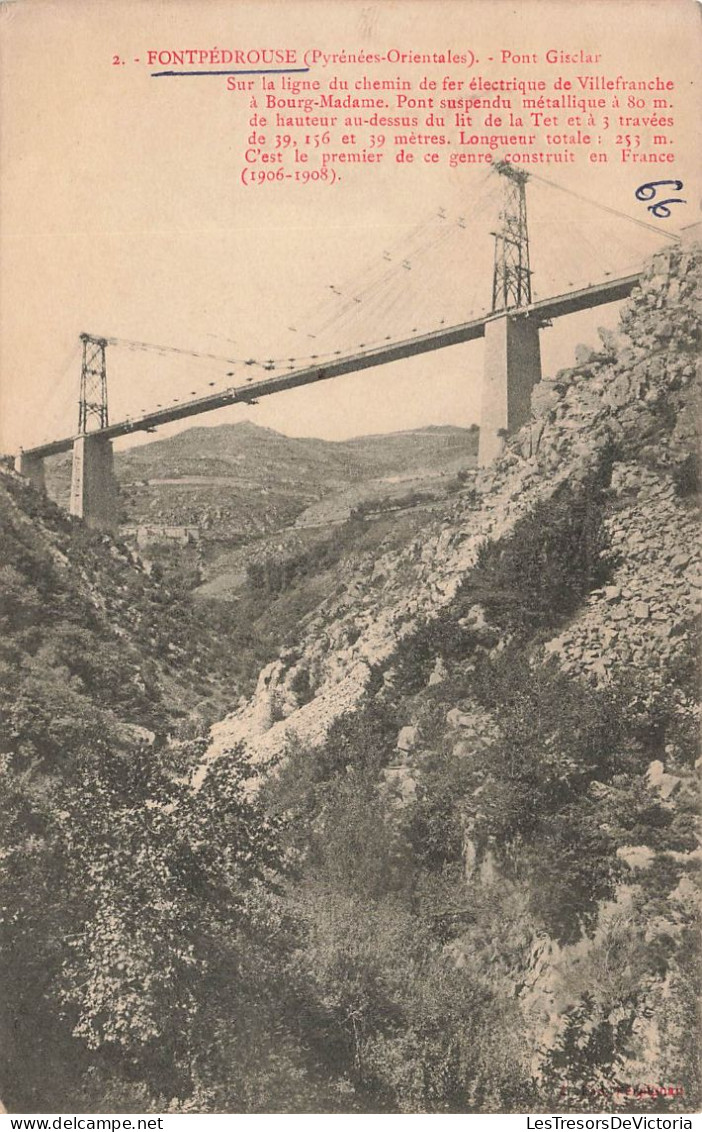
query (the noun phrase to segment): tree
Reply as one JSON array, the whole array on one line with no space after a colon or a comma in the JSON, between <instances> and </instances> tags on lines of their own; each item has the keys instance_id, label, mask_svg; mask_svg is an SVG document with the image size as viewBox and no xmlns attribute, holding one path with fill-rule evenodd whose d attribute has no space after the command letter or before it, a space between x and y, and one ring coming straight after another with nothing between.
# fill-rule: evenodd
<instances>
[{"instance_id":1,"label":"tree","mask_svg":"<svg viewBox=\"0 0 702 1132\"><path fill-rule=\"evenodd\" d=\"M281 932L282 922L275 895L285 864L277 843L277 823L265 815L258 800L244 788L252 772L238 749L218 758L197 790L162 773L145 777L146 792L136 792L133 767L102 775L91 783L91 813L80 812L88 784L78 782L67 799L61 834L77 880L90 894L91 909L61 968L61 999L76 1011L75 1033L93 1050L111 1048L127 1060L135 1057L156 1070L155 1080L184 1095L193 1081L196 1067L212 1053L207 1037L217 1019L237 1016L245 1001L269 993L265 984L271 960L261 963L261 946L271 953L269 938ZM192 754L202 755L201 744Z\"/></svg>"}]
</instances>

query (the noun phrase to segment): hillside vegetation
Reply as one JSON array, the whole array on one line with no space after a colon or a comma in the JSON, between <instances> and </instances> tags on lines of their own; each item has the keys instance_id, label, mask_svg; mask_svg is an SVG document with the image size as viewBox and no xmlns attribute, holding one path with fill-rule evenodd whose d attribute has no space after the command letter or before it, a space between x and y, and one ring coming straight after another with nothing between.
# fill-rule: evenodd
<instances>
[{"instance_id":1,"label":"hillside vegetation","mask_svg":"<svg viewBox=\"0 0 702 1132\"><path fill-rule=\"evenodd\" d=\"M181 525L198 527L205 546L241 546L253 539L283 529L309 510L309 516L299 521L313 524L346 517L355 502L369 494L406 493L414 484L430 483L474 462L477 451L477 430L433 426L385 436L370 436L342 442L286 436L246 421L231 425L191 428L178 435L116 453L115 465L120 491L123 524ZM70 457L60 457L48 462L47 480L50 496L66 506L70 483Z\"/></svg>"},{"instance_id":2,"label":"hillside vegetation","mask_svg":"<svg viewBox=\"0 0 702 1132\"><path fill-rule=\"evenodd\" d=\"M702 586L696 552L698 485L695 416L699 391L699 250L677 249L655 258L624 310L619 332L541 389L534 415L491 468L463 476L447 496L424 510L355 516L324 536L292 541L239 562L238 602L210 602L151 574L122 545L88 534L12 474L3 476L0 496L4 580L0 898L3 930L0 1096L13 1111L393 1112L602 1111L691 1112L699 1106L699 892L697 638ZM250 621L266 631L265 656L244 637Z\"/></svg>"}]
</instances>

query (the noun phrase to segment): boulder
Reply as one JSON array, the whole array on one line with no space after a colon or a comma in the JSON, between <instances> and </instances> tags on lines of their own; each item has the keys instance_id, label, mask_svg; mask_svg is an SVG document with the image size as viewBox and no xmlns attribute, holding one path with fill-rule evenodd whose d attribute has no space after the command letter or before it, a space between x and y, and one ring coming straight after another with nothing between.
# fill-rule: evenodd
<instances>
[{"instance_id":1,"label":"boulder","mask_svg":"<svg viewBox=\"0 0 702 1132\"><path fill-rule=\"evenodd\" d=\"M663 762L659 760L655 760L649 765L647 776L650 787L658 792L663 800L667 800L677 789L683 780L679 777L665 772Z\"/></svg>"},{"instance_id":2,"label":"boulder","mask_svg":"<svg viewBox=\"0 0 702 1132\"><path fill-rule=\"evenodd\" d=\"M410 752L416 747L418 738L418 727L413 725L407 725L400 729L396 741L396 749L405 752Z\"/></svg>"},{"instance_id":3,"label":"boulder","mask_svg":"<svg viewBox=\"0 0 702 1132\"><path fill-rule=\"evenodd\" d=\"M439 656L436 659L434 667L429 677L428 684L430 686L434 686L443 682L448 674L443 658Z\"/></svg>"}]
</instances>

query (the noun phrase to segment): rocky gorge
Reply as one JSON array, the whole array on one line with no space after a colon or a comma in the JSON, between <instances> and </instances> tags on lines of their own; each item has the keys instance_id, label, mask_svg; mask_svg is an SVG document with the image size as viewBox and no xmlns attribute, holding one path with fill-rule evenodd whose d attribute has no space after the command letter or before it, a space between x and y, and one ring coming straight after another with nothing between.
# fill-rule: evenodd
<instances>
[{"instance_id":1,"label":"rocky gorge","mask_svg":"<svg viewBox=\"0 0 702 1132\"><path fill-rule=\"evenodd\" d=\"M422 435L420 444L450 456L451 487L407 512L351 516L315 543L270 536L274 553L237 570L244 579L230 605L155 569L132 546L86 530L10 470L0 475L2 539L0 815L0 918L3 929L0 1094L9 1111L188 1112L692 1112L699 1104L699 616L702 591L699 556L700 247L688 243L655 256L622 311L620 325L534 391L532 416L489 468L474 469L474 437ZM252 639L251 623L267 615L265 649ZM299 444L253 435L301 459ZM464 445L467 466L446 445ZM407 437L395 440L411 464Z\"/></svg>"},{"instance_id":2,"label":"rocky gorge","mask_svg":"<svg viewBox=\"0 0 702 1132\"><path fill-rule=\"evenodd\" d=\"M291 748L302 746L312 760L336 722L378 700L392 699L400 727L383 776L405 802L415 800L428 768L444 756L470 765L476 795L491 788L481 763L502 726L500 704L488 709L472 697L469 674L455 701L456 662L437 631L422 681L430 703L416 685L411 694L393 695L399 652L406 654L431 622L460 615L462 625L483 635L492 654L511 648L515 626L491 618L490 602L470 599L470 577L486 553L498 556L521 532L525 518L564 491L591 493L594 475L603 492L603 584L592 586L554 629L518 636L527 664L535 668L553 661L562 675L606 696L636 673L636 687L624 695L623 710L642 716L672 694L675 726L640 760L634 778L665 826L680 805L691 823L696 810L697 766L673 732L696 733L700 712L693 696L675 684L681 657L693 655L702 594L698 543L696 417L699 393L699 248L669 250L654 259L625 309L617 334L604 334L600 349L580 352L578 363L536 389L532 421L508 441L496 465L469 475L461 496L433 515L419 538L383 549L347 573L342 568L334 596L307 617L300 643L263 669L253 698L213 728L208 762L233 743L242 742L254 763L279 765ZM608 834L620 823L612 848L621 871L594 908L589 928L576 939L560 939L531 925L523 936L519 959L497 955L490 978L518 1001L535 1078L544 1082L554 1070L553 1050L573 1041L578 1012L589 1002L578 1040L582 1051L599 1034L628 1030L627 1052L617 1062L618 1079L631 1083L615 1096L603 1070L577 1082L580 1100L625 1104L637 1082L665 1082L676 1104L684 1090L669 1049L685 1040L675 996L683 977L675 957L696 915L700 851L695 838L652 845L649 831L640 845L623 818L611 819L627 797L619 774L599 780L595 770L583 785ZM492 892L515 875L490 835L481 837L475 805L461 805L463 875ZM603 971L603 951L632 951L642 893L657 869L670 875L656 899L661 907L645 926L647 943L669 953L659 972L641 971L640 958ZM475 947L474 935L458 932L446 948L458 966ZM304 703L295 690L304 671Z\"/></svg>"},{"instance_id":3,"label":"rocky gorge","mask_svg":"<svg viewBox=\"0 0 702 1132\"><path fill-rule=\"evenodd\" d=\"M462 496L429 522L420 539L372 555L349 578L340 573L337 593L304 623L301 644L262 671L255 697L214 729L215 744L244 739L255 757L281 751L288 733L313 743L322 739L330 722L358 702L376 665L391 666L393 650L419 620L449 604L485 542L505 540L536 502L557 493L561 484L580 480L605 457L611 461L609 535L611 556L617 563L609 586L593 592L562 633L545 643L545 651L559 654L564 670L605 680L609 669L635 661L665 665L701 600L699 564L695 557L697 515L674 481L696 458L697 337L699 332L698 250L664 252L654 260L626 309L619 333L578 365L536 388L534 417L509 443L495 466L469 474ZM291 688L302 664L309 671L315 695L301 706Z\"/></svg>"}]
</instances>

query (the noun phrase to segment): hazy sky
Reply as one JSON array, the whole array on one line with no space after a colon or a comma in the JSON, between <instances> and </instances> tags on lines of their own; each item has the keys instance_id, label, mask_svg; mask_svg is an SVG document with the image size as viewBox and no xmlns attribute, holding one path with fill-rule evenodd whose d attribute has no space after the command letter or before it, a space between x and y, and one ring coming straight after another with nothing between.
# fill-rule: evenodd
<instances>
[{"instance_id":1,"label":"hazy sky","mask_svg":"<svg viewBox=\"0 0 702 1132\"><path fill-rule=\"evenodd\" d=\"M688 203L680 224L696 221L699 192L692 80L696 63L697 6L693 1L563 0L380 0L288 0L246 3L236 0L18 0L0 5L0 111L2 132L0 202L0 399L3 451L74 431L79 373L78 334L83 331L237 357L279 357L294 348L287 327L304 324L305 312L322 306L331 285L355 276L442 207L452 222L466 211L479 235L449 241L449 266L424 277L427 308L457 322L476 299L489 298L491 245L489 212L473 217L471 204L486 173L470 166L350 167L339 185L242 186L239 176L250 111L246 98L226 92L223 78L152 80L145 65L112 66L114 53L132 61L151 48L276 46L333 50L465 50L486 56L504 48L542 53L547 47L605 52L608 72L643 77L670 73L676 80L676 163L657 175L685 178ZM476 343L264 400L254 409L224 410L189 423L216 424L245 417L290 434L337 438L436 423L468 424L478 419L482 345ZM227 368L110 348L108 353L112 419L223 381ZM577 254L576 223L589 215L579 202L535 184L529 212L536 286L548 293L549 275ZM657 170L580 164L545 172L563 186L633 215L643 215L632 190ZM611 324L617 312L611 306L564 321L541 335L545 373L569 363L577 341L596 341L596 326ZM584 229L593 258L615 253L605 224ZM298 353L314 352L303 340Z\"/></svg>"}]
</instances>

